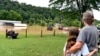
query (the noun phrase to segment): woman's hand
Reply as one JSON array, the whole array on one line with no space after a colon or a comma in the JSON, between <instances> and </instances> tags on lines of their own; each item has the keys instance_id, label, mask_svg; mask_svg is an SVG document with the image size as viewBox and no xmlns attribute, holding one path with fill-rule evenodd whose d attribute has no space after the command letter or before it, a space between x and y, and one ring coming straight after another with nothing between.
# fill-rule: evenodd
<instances>
[{"instance_id":1,"label":"woman's hand","mask_svg":"<svg viewBox=\"0 0 100 56\"><path fill-rule=\"evenodd\" d=\"M85 56L92 56L99 50L97 48L95 49L87 55Z\"/></svg>"},{"instance_id":2,"label":"woman's hand","mask_svg":"<svg viewBox=\"0 0 100 56\"><path fill-rule=\"evenodd\" d=\"M89 53L89 54L85 56L93 56L93 54Z\"/></svg>"}]
</instances>

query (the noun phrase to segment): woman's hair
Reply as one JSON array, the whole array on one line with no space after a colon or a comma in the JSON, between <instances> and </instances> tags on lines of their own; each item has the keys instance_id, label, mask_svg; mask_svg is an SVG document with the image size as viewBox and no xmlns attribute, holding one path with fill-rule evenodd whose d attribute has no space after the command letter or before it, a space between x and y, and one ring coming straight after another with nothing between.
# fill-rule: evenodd
<instances>
[{"instance_id":1,"label":"woman's hair","mask_svg":"<svg viewBox=\"0 0 100 56\"><path fill-rule=\"evenodd\" d=\"M94 21L94 17L92 12L87 10L87 11L83 13L82 21L84 21L88 24L91 25Z\"/></svg>"},{"instance_id":2,"label":"woman's hair","mask_svg":"<svg viewBox=\"0 0 100 56\"><path fill-rule=\"evenodd\" d=\"M68 49L74 45L76 41L77 37L79 33L79 31L77 27L72 27L68 30L69 32L69 37L68 37L66 49Z\"/></svg>"}]
</instances>

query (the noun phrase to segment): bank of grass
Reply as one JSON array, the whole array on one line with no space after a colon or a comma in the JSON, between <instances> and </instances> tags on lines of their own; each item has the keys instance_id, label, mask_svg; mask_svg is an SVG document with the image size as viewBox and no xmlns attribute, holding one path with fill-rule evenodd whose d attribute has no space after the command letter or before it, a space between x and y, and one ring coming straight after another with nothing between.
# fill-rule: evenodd
<instances>
[{"instance_id":1,"label":"bank of grass","mask_svg":"<svg viewBox=\"0 0 100 56\"><path fill-rule=\"evenodd\" d=\"M41 38L39 35L28 35L27 39L26 37L25 39L24 35L21 35L17 38L19 39L6 39L4 35L0 35L0 56L62 56L62 52L64 44L66 40L66 35L58 35L54 36L50 35L46 35Z\"/></svg>"},{"instance_id":2,"label":"bank of grass","mask_svg":"<svg viewBox=\"0 0 100 56\"><path fill-rule=\"evenodd\" d=\"M19 34L18 39L6 39L4 35L1 34L0 37L0 56L62 56L63 48L64 44L66 40L66 35L64 34L58 34L55 36L49 35L45 35L42 37L39 36L41 35L28 35L27 39L24 35L20 35ZM98 56L100 56L99 54Z\"/></svg>"}]
</instances>

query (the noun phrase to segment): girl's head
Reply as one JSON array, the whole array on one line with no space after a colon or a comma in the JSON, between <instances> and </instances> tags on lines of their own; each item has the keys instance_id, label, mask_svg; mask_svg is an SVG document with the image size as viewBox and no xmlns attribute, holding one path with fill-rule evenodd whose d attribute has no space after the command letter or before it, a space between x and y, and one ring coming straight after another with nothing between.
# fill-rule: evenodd
<instances>
[{"instance_id":1,"label":"girl's head","mask_svg":"<svg viewBox=\"0 0 100 56\"><path fill-rule=\"evenodd\" d=\"M79 33L79 29L76 27L70 27L69 30L69 36L78 36Z\"/></svg>"},{"instance_id":2,"label":"girl's head","mask_svg":"<svg viewBox=\"0 0 100 56\"><path fill-rule=\"evenodd\" d=\"M68 31L69 31L69 37L68 37L66 49L68 49L75 44L77 37L79 33L79 31L77 27L70 27Z\"/></svg>"}]
</instances>

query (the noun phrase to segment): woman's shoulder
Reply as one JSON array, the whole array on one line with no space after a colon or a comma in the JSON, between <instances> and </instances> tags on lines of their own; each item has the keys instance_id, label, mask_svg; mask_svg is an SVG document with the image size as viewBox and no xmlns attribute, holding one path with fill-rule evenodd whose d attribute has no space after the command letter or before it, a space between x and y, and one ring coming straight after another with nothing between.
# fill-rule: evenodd
<instances>
[{"instance_id":1,"label":"woman's shoulder","mask_svg":"<svg viewBox=\"0 0 100 56\"><path fill-rule=\"evenodd\" d=\"M85 32L90 28L86 26L84 27L79 31L81 32Z\"/></svg>"}]
</instances>

